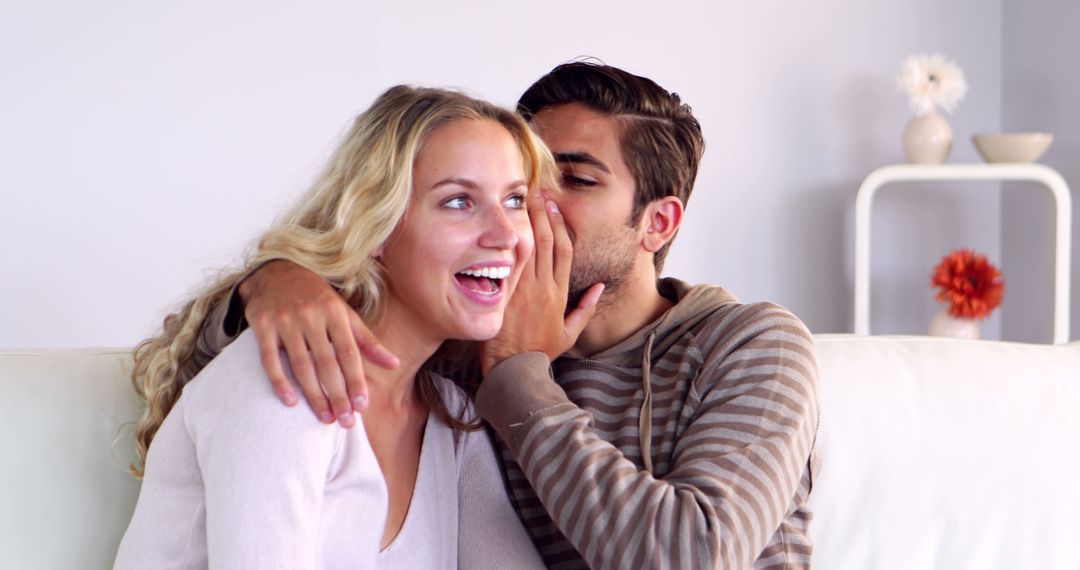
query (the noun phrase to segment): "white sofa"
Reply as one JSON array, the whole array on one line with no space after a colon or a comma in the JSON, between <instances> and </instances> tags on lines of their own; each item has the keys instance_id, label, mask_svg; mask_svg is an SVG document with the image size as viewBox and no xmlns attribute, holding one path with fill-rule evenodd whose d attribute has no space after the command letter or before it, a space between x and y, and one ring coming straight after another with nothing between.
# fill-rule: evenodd
<instances>
[{"instance_id":1,"label":"white sofa","mask_svg":"<svg viewBox=\"0 0 1080 570\"><path fill-rule=\"evenodd\" d=\"M826 569L1080 568L1080 343L1051 346L906 337L858 337L850 335L818 335L821 376L822 418L818 443L824 461L813 488L815 567ZM0 568L108 568L133 507L139 485L125 470L132 457L130 434L112 446L121 424L136 417L140 408L127 379L130 363L124 350L0 351L0 448L3 452L0 522Z\"/></svg>"}]
</instances>

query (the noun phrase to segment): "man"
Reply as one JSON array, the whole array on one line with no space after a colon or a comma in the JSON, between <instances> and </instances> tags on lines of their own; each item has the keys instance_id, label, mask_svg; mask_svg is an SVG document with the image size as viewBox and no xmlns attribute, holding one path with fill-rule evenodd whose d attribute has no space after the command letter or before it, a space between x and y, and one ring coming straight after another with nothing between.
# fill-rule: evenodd
<instances>
[{"instance_id":1,"label":"man","mask_svg":"<svg viewBox=\"0 0 1080 570\"><path fill-rule=\"evenodd\" d=\"M506 314L502 333L481 348L482 382L476 390L476 409L497 433L511 498L547 564L553 568L809 567L808 506L817 422L816 366L812 339L801 322L782 307L767 303L741 304L723 289L657 278L681 221L703 149L701 131L688 106L650 80L607 66L581 62L560 65L527 90L518 107L554 153L562 173L562 193L529 201L538 250ZM281 368L277 347L285 346L295 376L311 406L324 421L353 425L352 411L365 408L361 354L377 366L393 366L393 359L327 284L287 262L273 262L245 281L228 314L223 306L209 322L203 348L213 354L238 331L243 311L255 328L274 387L287 404L298 400ZM574 310L564 317L568 297Z\"/></svg>"}]
</instances>

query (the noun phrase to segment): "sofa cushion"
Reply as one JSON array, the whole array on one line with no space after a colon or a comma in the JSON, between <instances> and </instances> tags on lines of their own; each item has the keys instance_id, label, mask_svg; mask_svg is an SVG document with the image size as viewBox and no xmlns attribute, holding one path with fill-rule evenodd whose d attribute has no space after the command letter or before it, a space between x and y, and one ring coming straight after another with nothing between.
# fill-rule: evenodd
<instances>
[{"instance_id":1,"label":"sofa cushion","mask_svg":"<svg viewBox=\"0 0 1080 570\"><path fill-rule=\"evenodd\" d=\"M1080 568L1080 439L1080 343L1058 346L911 337L858 337L851 335L817 335L822 413L818 441L823 463L813 487L815 566L830 569L898 568Z\"/></svg>"},{"instance_id":2,"label":"sofa cushion","mask_svg":"<svg viewBox=\"0 0 1080 570\"><path fill-rule=\"evenodd\" d=\"M118 349L91 349L0 352L0 447L4 455L0 483L3 487L3 506L0 510L0 568L110 568L121 537L133 511L140 483L126 471L134 456L133 440L129 434L112 447L122 423L137 419L142 409L130 385L130 352Z\"/></svg>"}]
</instances>

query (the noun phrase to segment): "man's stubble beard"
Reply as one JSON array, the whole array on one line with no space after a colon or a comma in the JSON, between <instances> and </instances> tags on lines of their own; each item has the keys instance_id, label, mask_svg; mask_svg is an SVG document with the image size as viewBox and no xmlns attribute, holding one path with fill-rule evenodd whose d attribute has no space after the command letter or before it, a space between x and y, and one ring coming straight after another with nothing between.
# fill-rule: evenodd
<instances>
[{"instance_id":1,"label":"man's stubble beard","mask_svg":"<svg viewBox=\"0 0 1080 570\"><path fill-rule=\"evenodd\" d=\"M624 227L625 231L612 235L601 236L586 244L578 243L572 231L570 233L574 248L574 254L569 281L567 311L571 311L579 305L582 295L594 284L600 282L605 284L603 295L605 302L597 306L601 308L617 299L620 290L625 283L632 270L638 247L634 240L635 234L634 227Z\"/></svg>"}]
</instances>

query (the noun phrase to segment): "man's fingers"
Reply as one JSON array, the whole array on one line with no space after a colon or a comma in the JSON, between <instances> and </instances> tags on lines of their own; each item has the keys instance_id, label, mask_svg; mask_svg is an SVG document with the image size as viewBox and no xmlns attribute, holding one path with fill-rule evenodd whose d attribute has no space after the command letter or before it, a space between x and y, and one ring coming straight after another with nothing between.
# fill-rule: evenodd
<instances>
[{"instance_id":1,"label":"man's fingers","mask_svg":"<svg viewBox=\"0 0 1080 570\"><path fill-rule=\"evenodd\" d=\"M315 367L312 361L305 341L299 333L282 334L282 340L286 350L290 365L307 402L320 421L333 424L334 418L329 402L319 386L315 373Z\"/></svg>"},{"instance_id":2,"label":"man's fingers","mask_svg":"<svg viewBox=\"0 0 1080 570\"><path fill-rule=\"evenodd\" d=\"M363 356L370 363L385 369L395 369L399 364L399 359L390 350L383 346L377 337L366 326L355 312L350 309L349 318L349 324L353 340Z\"/></svg>"},{"instance_id":3,"label":"man's fingers","mask_svg":"<svg viewBox=\"0 0 1080 570\"><path fill-rule=\"evenodd\" d=\"M330 335L336 357L345 380L346 395L353 411L360 412L366 409L368 402L368 396L366 378L363 369L363 362L350 323L341 321L330 324Z\"/></svg>"},{"instance_id":4,"label":"man's fingers","mask_svg":"<svg viewBox=\"0 0 1080 570\"><path fill-rule=\"evenodd\" d=\"M567 291L572 262L573 249L565 221L555 202L548 198L546 204L553 240L552 252L553 258L552 276L563 292Z\"/></svg>"},{"instance_id":5,"label":"man's fingers","mask_svg":"<svg viewBox=\"0 0 1080 570\"><path fill-rule=\"evenodd\" d=\"M547 200L540 191L530 191L527 197L528 210L533 231L535 244L534 253L534 269L536 278L542 280L550 278L552 263L552 251L554 238L552 232L546 205Z\"/></svg>"},{"instance_id":6,"label":"man's fingers","mask_svg":"<svg viewBox=\"0 0 1080 570\"><path fill-rule=\"evenodd\" d=\"M331 345L325 327L319 327L313 336L307 337L310 352L314 360L318 381L331 405L333 414L343 427L352 427L355 422L355 418L346 388L343 374Z\"/></svg>"},{"instance_id":7,"label":"man's fingers","mask_svg":"<svg viewBox=\"0 0 1080 570\"><path fill-rule=\"evenodd\" d=\"M261 363L271 382L274 392L285 405L292 406L298 402L298 398L292 384L284 373L279 351L278 336L273 332L254 328L255 334L259 348Z\"/></svg>"},{"instance_id":8,"label":"man's fingers","mask_svg":"<svg viewBox=\"0 0 1080 570\"><path fill-rule=\"evenodd\" d=\"M564 321L564 329L571 342L576 342L577 338L595 313L599 299L603 292L604 288L604 283L596 283L589 288L583 295L577 307L567 315Z\"/></svg>"}]
</instances>

